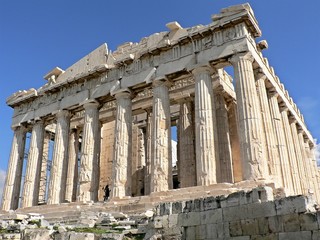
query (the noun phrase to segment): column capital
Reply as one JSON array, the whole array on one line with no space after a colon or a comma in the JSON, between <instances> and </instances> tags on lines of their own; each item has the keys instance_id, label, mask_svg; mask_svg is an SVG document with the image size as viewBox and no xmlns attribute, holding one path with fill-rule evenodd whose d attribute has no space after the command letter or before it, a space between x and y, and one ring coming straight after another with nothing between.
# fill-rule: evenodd
<instances>
[{"instance_id":1,"label":"column capital","mask_svg":"<svg viewBox=\"0 0 320 240\"><path fill-rule=\"evenodd\" d=\"M285 111L288 112L288 108L286 104L283 102L282 101L279 105L280 112L281 112Z\"/></svg>"},{"instance_id":2,"label":"column capital","mask_svg":"<svg viewBox=\"0 0 320 240\"><path fill-rule=\"evenodd\" d=\"M241 60L247 60L253 63L254 59L254 58L251 52L240 52L242 53L238 53L234 54L230 59L229 57L229 62L233 65L240 61Z\"/></svg>"},{"instance_id":3,"label":"column capital","mask_svg":"<svg viewBox=\"0 0 320 240\"><path fill-rule=\"evenodd\" d=\"M68 110L59 110L55 112L53 112L54 116L55 114L57 118L68 117L70 116L70 114Z\"/></svg>"},{"instance_id":4,"label":"column capital","mask_svg":"<svg viewBox=\"0 0 320 240\"><path fill-rule=\"evenodd\" d=\"M266 81L267 79L267 77L264 73L261 68L258 68L254 70L255 79L258 81L259 80L261 80Z\"/></svg>"},{"instance_id":5,"label":"column capital","mask_svg":"<svg viewBox=\"0 0 320 240\"><path fill-rule=\"evenodd\" d=\"M208 64L204 64L192 66L192 67L187 70L191 72L192 72L193 75L195 75L203 73L207 73L211 76L212 75L216 72L215 69L210 66L209 63Z\"/></svg>"},{"instance_id":6,"label":"column capital","mask_svg":"<svg viewBox=\"0 0 320 240\"><path fill-rule=\"evenodd\" d=\"M154 79L153 78L152 84L153 88L155 87L164 86L168 87L172 86L172 82L166 77L164 76L160 76L162 77L158 77Z\"/></svg>"},{"instance_id":7,"label":"column capital","mask_svg":"<svg viewBox=\"0 0 320 240\"><path fill-rule=\"evenodd\" d=\"M272 88L273 89L268 90L267 93L268 91L268 96L271 97L276 97L276 99L279 95L279 94L276 90Z\"/></svg>"},{"instance_id":8,"label":"column capital","mask_svg":"<svg viewBox=\"0 0 320 240\"><path fill-rule=\"evenodd\" d=\"M14 125L16 126L11 126L11 129L14 131L18 131L27 132L28 130L28 128L26 126L22 125Z\"/></svg>"},{"instance_id":9,"label":"column capital","mask_svg":"<svg viewBox=\"0 0 320 240\"><path fill-rule=\"evenodd\" d=\"M295 123L297 123L297 119L292 115L289 115L289 122L290 124Z\"/></svg>"},{"instance_id":10,"label":"column capital","mask_svg":"<svg viewBox=\"0 0 320 240\"><path fill-rule=\"evenodd\" d=\"M82 104L85 110L86 109L98 108L99 104L99 102L93 99L89 99L89 100L84 101Z\"/></svg>"},{"instance_id":11,"label":"column capital","mask_svg":"<svg viewBox=\"0 0 320 240\"><path fill-rule=\"evenodd\" d=\"M118 99L129 98L131 99L132 97L132 92L128 89L121 89L114 93L115 98L118 100Z\"/></svg>"},{"instance_id":12,"label":"column capital","mask_svg":"<svg viewBox=\"0 0 320 240\"><path fill-rule=\"evenodd\" d=\"M309 146L310 149L313 149L315 146L314 142L308 138L306 139L305 140L305 141Z\"/></svg>"},{"instance_id":13,"label":"column capital","mask_svg":"<svg viewBox=\"0 0 320 240\"><path fill-rule=\"evenodd\" d=\"M299 134L302 133L303 135L304 131L303 129L298 123L297 128L297 130Z\"/></svg>"}]
</instances>

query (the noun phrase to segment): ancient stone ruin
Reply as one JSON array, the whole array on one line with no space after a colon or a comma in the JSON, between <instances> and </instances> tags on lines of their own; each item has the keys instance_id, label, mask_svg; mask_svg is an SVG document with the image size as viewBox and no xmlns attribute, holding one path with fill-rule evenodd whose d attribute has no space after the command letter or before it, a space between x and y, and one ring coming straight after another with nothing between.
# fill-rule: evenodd
<instances>
[{"instance_id":1,"label":"ancient stone ruin","mask_svg":"<svg viewBox=\"0 0 320 240\"><path fill-rule=\"evenodd\" d=\"M12 214L42 213L49 223L59 223L77 222L82 214L90 212L108 212L143 213L155 208L154 214L144 216L154 224L142 232L150 239L158 234L165 236L169 232L178 239L227 239L239 236L264 236L270 233L270 221L266 223L269 228L261 230L259 226L251 233L249 227L260 222L259 218L283 215L275 199L286 197L284 201L297 201L302 211L298 212L288 207L286 214L295 214L298 224L294 231L283 228L271 232L277 237L288 232L299 232L299 236L318 234L317 215L311 229L307 228L308 233L300 233L302 229L299 219L310 211L316 214L315 204L320 201L319 174L313 149L315 144L306 126L302 115L287 91L262 53L268 46L266 41L255 42L262 33L248 3L223 9L220 13L212 16L212 23L185 28L175 21L167 24L168 31L157 33L141 39L139 43L127 42L111 52L105 43L64 71L57 67L43 77L48 81L42 88L16 92L7 99L7 104L14 109L12 124L14 134L2 204L3 216L9 219ZM268 204L263 213L234 215L227 208L231 206L236 213L243 205L252 212L256 204ZM210 228L211 224L222 224L221 235L206 231L199 232L207 235L198 238L195 234L198 228ZM171 127L177 130L177 163L172 162ZM196 220L202 213L211 215L207 211L217 216L211 223ZM215 207L200 207L211 197ZM172 214L176 214L173 225L169 222ZM179 205L180 210L173 213L175 204ZM158 210L162 207L171 206L166 210ZM158 229L168 229L159 234Z\"/></svg>"}]
</instances>

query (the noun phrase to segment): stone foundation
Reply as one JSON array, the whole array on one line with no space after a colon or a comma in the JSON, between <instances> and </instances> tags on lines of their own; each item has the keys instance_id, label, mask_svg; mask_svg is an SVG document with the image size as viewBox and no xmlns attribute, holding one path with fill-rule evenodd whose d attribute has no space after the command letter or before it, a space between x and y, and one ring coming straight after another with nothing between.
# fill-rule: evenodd
<instances>
[{"instance_id":1,"label":"stone foundation","mask_svg":"<svg viewBox=\"0 0 320 240\"><path fill-rule=\"evenodd\" d=\"M320 214L317 210L317 206L311 197L299 195L275 199L273 189L267 186L255 188L250 191L240 191L232 193L227 196L210 196L193 200L164 202L149 210L143 209L122 213L118 211L112 211L112 208L104 206L78 209L78 217L72 218L71 214L75 215L74 211L68 213L70 219L66 218L62 221L55 220L35 214L24 214L14 213L2 215L2 227L0 239L16 239L33 240L38 239L75 240L138 239L188 239L193 240L232 239L236 240L271 239L281 240L288 239L293 240L310 239L315 240L320 238ZM138 205L131 204L131 208L139 209ZM114 210L119 209L115 206Z\"/></svg>"}]
</instances>

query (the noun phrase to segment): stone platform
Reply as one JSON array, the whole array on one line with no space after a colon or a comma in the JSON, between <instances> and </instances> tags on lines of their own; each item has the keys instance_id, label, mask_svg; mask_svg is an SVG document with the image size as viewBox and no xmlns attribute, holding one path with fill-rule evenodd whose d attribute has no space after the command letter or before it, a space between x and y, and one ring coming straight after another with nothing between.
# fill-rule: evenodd
<instances>
[{"instance_id":1,"label":"stone platform","mask_svg":"<svg viewBox=\"0 0 320 240\"><path fill-rule=\"evenodd\" d=\"M176 240L180 239L201 240L211 240L215 239L222 240L283 240L287 239L294 240L315 240L320 239L320 215L316 202L310 197L300 195L296 196L282 197L269 186L261 186L248 189L251 183L247 182L244 188L240 190L241 185L229 185L221 184L219 189L217 185L204 188L191 188L172 190L171 195L140 197L114 200L104 203L87 204L83 203L42 206L27 208L1 215L1 224L6 225L8 229L15 229L14 232L0 233L0 239L47 240L51 239L60 240L102 240L165 239ZM40 227L36 227L37 220L30 219L30 215L37 216L36 212L42 214L38 223Z\"/></svg>"},{"instance_id":2,"label":"stone platform","mask_svg":"<svg viewBox=\"0 0 320 240\"><path fill-rule=\"evenodd\" d=\"M200 186L177 189L169 190L170 191L152 193L147 196L133 197L113 198L112 200L104 202L88 203L79 202L55 204L51 205L42 205L25 208L21 208L14 211L6 212L2 211L2 217L10 215L11 213L22 214L35 213L43 215L46 220L52 223L63 222L63 223L74 222L78 219L81 213L86 211L115 213L120 212L127 214L138 214L143 213L148 210L152 209L161 203L192 200L193 199L210 197L225 196L238 191L248 191L259 186L263 186L267 185L272 186L272 184L267 184L263 181L258 182L250 181L245 181L235 184L223 183L206 186Z\"/></svg>"}]
</instances>

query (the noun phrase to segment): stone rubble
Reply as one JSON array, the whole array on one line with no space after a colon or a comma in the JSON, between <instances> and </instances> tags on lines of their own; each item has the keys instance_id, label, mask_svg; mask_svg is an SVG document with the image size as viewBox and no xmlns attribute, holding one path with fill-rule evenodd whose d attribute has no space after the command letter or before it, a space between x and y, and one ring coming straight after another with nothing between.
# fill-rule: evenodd
<instances>
[{"instance_id":1,"label":"stone rubble","mask_svg":"<svg viewBox=\"0 0 320 240\"><path fill-rule=\"evenodd\" d=\"M9 215L0 216L1 222L0 239L47 240L51 239L60 240L80 239L87 240L104 240L157 239L172 240L177 239L203 240L222 239L234 240L273 239L279 240L290 239L304 239L317 240L320 235L320 216L319 207L312 198L301 195L282 198L276 198L271 188L266 186L261 186L248 191L240 191L225 195L173 202L164 202L151 209L145 211L141 213L129 214L118 212L109 212L81 211L79 220L75 222L70 218L70 222L48 224L47 220L39 214L17 214L13 212Z\"/></svg>"}]
</instances>

